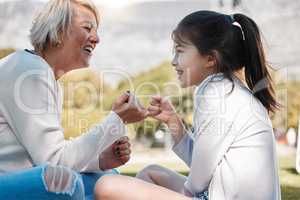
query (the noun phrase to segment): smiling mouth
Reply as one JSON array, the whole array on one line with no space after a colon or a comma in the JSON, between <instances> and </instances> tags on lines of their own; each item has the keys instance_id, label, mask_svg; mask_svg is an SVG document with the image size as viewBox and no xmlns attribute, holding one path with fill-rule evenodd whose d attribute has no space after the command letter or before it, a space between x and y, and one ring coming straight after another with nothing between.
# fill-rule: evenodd
<instances>
[{"instance_id":1,"label":"smiling mouth","mask_svg":"<svg viewBox=\"0 0 300 200\"><path fill-rule=\"evenodd\" d=\"M89 46L86 46L84 49L84 50L87 54L91 55L93 51L93 47Z\"/></svg>"},{"instance_id":2,"label":"smiling mouth","mask_svg":"<svg viewBox=\"0 0 300 200\"><path fill-rule=\"evenodd\" d=\"M181 76L184 72L183 70L176 70L177 74L177 75Z\"/></svg>"}]
</instances>

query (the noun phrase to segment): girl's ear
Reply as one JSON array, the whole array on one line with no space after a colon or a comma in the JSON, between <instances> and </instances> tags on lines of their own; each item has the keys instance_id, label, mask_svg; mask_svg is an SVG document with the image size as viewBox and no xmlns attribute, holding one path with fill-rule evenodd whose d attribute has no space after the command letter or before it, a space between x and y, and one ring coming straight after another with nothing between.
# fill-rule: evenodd
<instances>
[{"instance_id":1,"label":"girl's ear","mask_svg":"<svg viewBox=\"0 0 300 200\"><path fill-rule=\"evenodd\" d=\"M208 68L215 68L217 67L218 59L218 55L219 55L217 51L213 50L211 53L206 56L207 61L206 66Z\"/></svg>"},{"instance_id":2,"label":"girl's ear","mask_svg":"<svg viewBox=\"0 0 300 200\"><path fill-rule=\"evenodd\" d=\"M217 61L215 57L216 56L211 55L207 55L206 60L207 61L205 67L208 68L213 68L217 66Z\"/></svg>"}]
</instances>

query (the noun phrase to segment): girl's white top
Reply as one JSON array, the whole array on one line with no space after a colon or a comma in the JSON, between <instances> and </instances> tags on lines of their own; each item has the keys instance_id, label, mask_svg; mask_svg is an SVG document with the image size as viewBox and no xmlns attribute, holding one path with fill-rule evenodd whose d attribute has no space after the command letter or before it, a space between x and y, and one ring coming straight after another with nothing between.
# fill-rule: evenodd
<instances>
[{"instance_id":1,"label":"girl's white top","mask_svg":"<svg viewBox=\"0 0 300 200\"><path fill-rule=\"evenodd\" d=\"M95 172L99 171L99 161L98 156L102 151L116 140L125 135L125 127L118 115L112 112L100 123L93 127L88 132L77 138L69 140L64 140L64 131L61 124L61 118L63 99L62 89L59 83L55 79L54 74L52 70L45 60L38 56L25 51L18 51L0 61L0 175L6 173L18 170L30 168L37 165L48 163L55 165L63 165L81 172Z\"/></svg>"},{"instance_id":2,"label":"girl's white top","mask_svg":"<svg viewBox=\"0 0 300 200\"><path fill-rule=\"evenodd\" d=\"M281 200L280 187L277 165L277 158L275 146L275 141L271 122L267 111L257 98L254 97L251 91L247 88L236 78L233 79L234 85L234 89L232 82L220 73L207 77L197 88L195 92L194 103L194 111L193 126L192 130L187 132L180 142L173 147L174 152L190 167L190 172L185 185L185 190L197 199L201 192L208 190L209 196L209 200Z\"/></svg>"}]
</instances>

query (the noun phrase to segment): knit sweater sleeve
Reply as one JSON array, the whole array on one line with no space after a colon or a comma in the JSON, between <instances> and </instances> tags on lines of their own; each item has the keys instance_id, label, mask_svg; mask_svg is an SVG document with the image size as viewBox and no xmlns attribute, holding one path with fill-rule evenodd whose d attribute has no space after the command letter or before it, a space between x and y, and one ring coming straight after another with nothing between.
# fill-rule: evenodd
<instances>
[{"instance_id":1,"label":"knit sweater sleeve","mask_svg":"<svg viewBox=\"0 0 300 200\"><path fill-rule=\"evenodd\" d=\"M63 165L71 168L77 171L85 171L92 172L99 171L99 163L98 159L99 155L102 151L116 140L125 135L125 126L116 113L112 112L100 123L100 122L83 135L72 140L65 140L63 129L60 123L60 116L58 110L59 104L57 100L58 94L54 77L48 70L30 70L19 75L13 82L13 86L2 99L5 110L4 114L16 137L20 144L25 148L34 164L39 165L47 162L56 165Z\"/></svg>"}]
</instances>

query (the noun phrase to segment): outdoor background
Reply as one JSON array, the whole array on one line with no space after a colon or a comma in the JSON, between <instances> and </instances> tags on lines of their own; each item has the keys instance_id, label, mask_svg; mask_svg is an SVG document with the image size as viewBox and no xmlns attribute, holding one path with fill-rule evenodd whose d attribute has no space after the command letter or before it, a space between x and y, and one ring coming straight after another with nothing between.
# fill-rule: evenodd
<instances>
[{"instance_id":1,"label":"outdoor background","mask_svg":"<svg viewBox=\"0 0 300 200\"><path fill-rule=\"evenodd\" d=\"M116 97L127 90L133 91L143 104L147 106L150 97L155 94L169 96L175 105L177 110L185 119L189 126L192 121L192 98L193 88L183 90L179 88L175 74L170 63L172 56L172 41L170 36L177 23L185 16L191 12L203 9L209 9L223 12L229 14L240 12L252 17L259 25L263 33L268 62L275 68L272 72L274 78L278 99L284 107L272 117L274 132L278 143L277 148L279 160L283 200L300 200L300 178L295 169L295 158L300 102L300 84L299 80L300 44L299 34L300 30L300 0L204 0L190 1L180 0L176 1L126 0L95 0L100 9L101 21L99 29L100 43L94 53L90 68L73 71L63 77L60 81L64 87L64 109L62 122L66 138L76 137L86 132L89 128L103 119L111 109L112 103ZM147 165L155 163L169 167L187 175L188 169L185 165L171 150L172 141L164 126L153 120L148 119L143 122L128 126L128 133L132 141L133 147L132 157L129 163L120 169L125 174L133 175ZM28 37L31 24L35 13L46 1L30 0L0 0L0 58L6 56L14 51L26 48L31 49Z\"/></svg>"}]
</instances>

